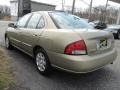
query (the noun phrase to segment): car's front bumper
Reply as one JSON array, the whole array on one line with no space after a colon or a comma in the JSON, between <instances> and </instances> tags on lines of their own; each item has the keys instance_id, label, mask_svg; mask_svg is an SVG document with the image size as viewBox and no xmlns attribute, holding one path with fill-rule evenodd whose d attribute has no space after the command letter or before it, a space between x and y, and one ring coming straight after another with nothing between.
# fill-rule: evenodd
<instances>
[{"instance_id":1,"label":"car's front bumper","mask_svg":"<svg viewBox=\"0 0 120 90\"><path fill-rule=\"evenodd\" d=\"M115 49L112 49L111 51L101 54L91 56L87 55L76 56L61 54L52 52L48 52L49 57L52 65L58 68L68 71L76 73L85 73L93 71L98 69L106 65L106 64L110 64L111 63L116 59L117 53Z\"/></svg>"}]
</instances>

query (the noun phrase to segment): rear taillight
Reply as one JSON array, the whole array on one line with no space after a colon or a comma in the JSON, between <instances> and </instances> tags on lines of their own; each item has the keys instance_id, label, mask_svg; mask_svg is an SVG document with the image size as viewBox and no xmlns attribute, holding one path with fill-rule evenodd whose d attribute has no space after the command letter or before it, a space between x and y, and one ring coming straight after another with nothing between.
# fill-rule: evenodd
<instances>
[{"instance_id":1,"label":"rear taillight","mask_svg":"<svg viewBox=\"0 0 120 90\"><path fill-rule=\"evenodd\" d=\"M86 45L84 41L85 40L82 40L75 42L68 45L65 49L64 53L70 55L83 55L87 54L87 50Z\"/></svg>"}]
</instances>

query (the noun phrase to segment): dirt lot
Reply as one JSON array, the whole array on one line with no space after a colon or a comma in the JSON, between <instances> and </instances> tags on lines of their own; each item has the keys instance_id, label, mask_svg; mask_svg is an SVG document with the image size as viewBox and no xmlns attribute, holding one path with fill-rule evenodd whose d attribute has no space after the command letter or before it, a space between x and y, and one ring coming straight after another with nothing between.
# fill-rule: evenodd
<instances>
[{"instance_id":1,"label":"dirt lot","mask_svg":"<svg viewBox=\"0 0 120 90\"><path fill-rule=\"evenodd\" d=\"M15 81L13 77L12 68L11 70L10 62L9 58L10 59L6 54L5 52L1 47L0 49L0 90L3 90L5 88L10 88L8 87L15 83L14 81Z\"/></svg>"}]
</instances>

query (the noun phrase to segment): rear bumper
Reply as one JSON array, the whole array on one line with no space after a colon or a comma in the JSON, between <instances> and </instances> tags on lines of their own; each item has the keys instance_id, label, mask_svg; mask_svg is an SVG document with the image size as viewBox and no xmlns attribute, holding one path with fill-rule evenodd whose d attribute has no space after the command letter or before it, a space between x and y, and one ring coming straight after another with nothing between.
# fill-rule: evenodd
<instances>
[{"instance_id":1,"label":"rear bumper","mask_svg":"<svg viewBox=\"0 0 120 90\"><path fill-rule=\"evenodd\" d=\"M93 71L98 69L106 65L111 63L116 59L117 53L115 49L112 50L106 53L92 56L84 55L78 56L74 56L62 54L50 52L48 52L49 57L52 65L55 67L71 72L78 73L85 73Z\"/></svg>"}]
</instances>

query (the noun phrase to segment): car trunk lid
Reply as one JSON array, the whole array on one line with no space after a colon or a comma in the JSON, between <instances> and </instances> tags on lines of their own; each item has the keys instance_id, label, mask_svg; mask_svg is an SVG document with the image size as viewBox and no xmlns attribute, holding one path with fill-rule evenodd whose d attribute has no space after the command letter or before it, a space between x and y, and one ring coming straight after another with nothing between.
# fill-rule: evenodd
<instances>
[{"instance_id":1,"label":"car trunk lid","mask_svg":"<svg viewBox=\"0 0 120 90\"><path fill-rule=\"evenodd\" d=\"M98 53L102 53L106 51L107 50L109 50L113 48L114 43L114 39L112 34L108 32L104 31L89 29L83 29L79 30L72 30L77 34L85 41L87 48L87 53L90 55Z\"/></svg>"}]
</instances>

